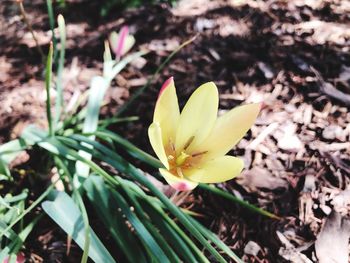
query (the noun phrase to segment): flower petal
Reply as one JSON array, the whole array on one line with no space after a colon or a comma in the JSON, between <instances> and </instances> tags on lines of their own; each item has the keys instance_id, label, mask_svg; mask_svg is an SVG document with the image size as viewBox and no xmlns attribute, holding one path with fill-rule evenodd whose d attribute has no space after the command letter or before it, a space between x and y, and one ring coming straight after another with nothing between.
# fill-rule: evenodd
<instances>
[{"instance_id":1,"label":"flower petal","mask_svg":"<svg viewBox=\"0 0 350 263\"><path fill-rule=\"evenodd\" d=\"M117 45L115 52L115 54L119 57L123 55L122 52L124 48L125 41L129 33L129 30L127 26L123 26L120 31L119 34Z\"/></svg>"},{"instance_id":2,"label":"flower petal","mask_svg":"<svg viewBox=\"0 0 350 263\"><path fill-rule=\"evenodd\" d=\"M176 91L174 83L173 78L169 78L163 85L160 92L155 108L153 121L159 123L162 131L162 139L163 145L167 145L169 142L169 138L174 144L175 140L175 136L176 128L178 124L180 113Z\"/></svg>"},{"instance_id":3,"label":"flower petal","mask_svg":"<svg viewBox=\"0 0 350 263\"><path fill-rule=\"evenodd\" d=\"M210 160L215 158L219 156L223 156L244 136L254 123L259 113L261 106L259 102L254 104L249 104L237 107L226 113L218 118L210 134L203 142L199 147L194 150L199 152L208 151L203 157L202 161Z\"/></svg>"},{"instance_id":4,"label":"flower petal","mask_svg":"<svg viewBox=\"0 0 350 263\"><path fill-rule=\"evenodd\" d=\"M176 142L175 144L177 152L181 152L184 147L190 142L191 142L188 148L189 153L192 148L201 143L209 134L214 124L217 117L218 103L218 91L216 86L213 82L209 82L202 85L197 89L196 89L187 102L181 113L176 133Z\"/></svg>"},{"instance_id":5,"label":"flower petal","mask_svg":"<svg viewBox=\"0 0 350 263\"><path fill-rule=\"evenodd\" d=\"M134 36L130 35L128 35L125 40L123 46L122 50L121 51L121 55L125 55L134 45L135 44L135 40Z\"/></svg>"},{"instance_id":6,"label":"flower petal","mask_svg":"<svg viewBox=\"0 0 350 263\"><path fill-rule=\"evenodd\" d=\"M182 178L175 176L167 170L161 168L159 170L161 174L170 186L179 191L188 191L194 189L198 184L198 183L190 181L184 178Z\"/></svg>"},{"instance_id":7,"label":"flower petal","mask_svg":"<svg viewBox=\"0 0 350 263\"><path fill-rule=\"evenodd\" d=\"M164 147L162 140L162 132L159 123L155 122L151 124L148 129L148 134L150 141L152 147L156 154L159 159L167 169L169 169L169 165L167 157L165 152Z\"/></svg>"},{"instance_id":8,"label":"flower petal","mask_svg":"<svg viewBox=\"0 0 350 263\"><path fill-rule=\"evenodd\" d=\"M184 173L187 178L192 181L200 183L217 183L226 181L231 179L240 174L240 173L244 167L244 164L242 160L236 157L230 156L222 156L208 162L203 163L201 167L197 169L193 169L186 171L185 169Z\"/></svg>"},{"instance_id":9,"label":"flower petal","mask_svg":"<svg viewBox=\"0 0 350 263\"><path fill-rule=\"evenodd\" d=\"M111 48L114 54L115 52L115 55L118 48L118 44L119 34L117 32L113 31L109 36L109 41Z\"/></svg>"}]
</instances>

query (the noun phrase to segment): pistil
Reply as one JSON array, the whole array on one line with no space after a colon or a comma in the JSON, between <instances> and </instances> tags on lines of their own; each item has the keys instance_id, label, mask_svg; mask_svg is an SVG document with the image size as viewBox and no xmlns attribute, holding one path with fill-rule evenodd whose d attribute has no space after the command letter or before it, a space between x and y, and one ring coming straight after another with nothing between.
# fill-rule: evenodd
<instances>
[{"instance_id":1,"label":"pistil","mask_svg":"<svg viewBox=\"0 0 350 263\"><path fill-rule=\"evenodd\" d=\"M176 159L176 164L177 166L181 166L183 163L184 165L184 163L188 157L189 157L191 156L186 153L187 152L182 151L178 157Z\"/></svg>"}]
</instances>

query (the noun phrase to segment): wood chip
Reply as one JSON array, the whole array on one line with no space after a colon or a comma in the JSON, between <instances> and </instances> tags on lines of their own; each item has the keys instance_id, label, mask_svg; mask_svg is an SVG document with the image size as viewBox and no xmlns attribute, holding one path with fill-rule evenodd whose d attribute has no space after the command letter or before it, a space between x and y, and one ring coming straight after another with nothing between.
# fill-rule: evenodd
<instances>
[{"instance_id":1,"label":"wood chip","mask_svg":"<svg viewBox=\"0 0 350 263\"><path fill-rule=\"evenodd\" d=\"M336 212L332 212L330 216L327 219L323 227L316 240L315 245L316 254L318 259L318 262L323 263L328 263L332 262L341 263L349 263L349 249L348 249L350 234L350 220L347 218L343 218L340 214Z\"/></svg>"}]
</instances>

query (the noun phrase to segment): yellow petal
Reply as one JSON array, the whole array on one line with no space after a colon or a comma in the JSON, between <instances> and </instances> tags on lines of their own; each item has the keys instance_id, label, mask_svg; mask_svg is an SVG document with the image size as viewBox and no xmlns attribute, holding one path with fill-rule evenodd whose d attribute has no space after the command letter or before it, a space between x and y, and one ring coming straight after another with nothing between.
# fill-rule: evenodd
<instances>
[{"instance_id":1,"label":"yellow petal","mask_svg":"<svg viewBox=\"0 0 350 263\"><path fill-rule=\"evenodd\" d=\"M167 170L161 168L159 170L161 174L170 186L179 191L188 191L194 189L198 184L198 183L190 181L184 178L182 178L175 176Z\"/></svg>"},{"instance_id":2,"label":"yellow petal","mask_svg":"<svg viewBox=\"0 0 350 263\"><path fill-rule=\"evenodd\" d=\"M165 152L164 147L162 140L162 132L159 123L155 122L151 124L148 129L148 134L151 145L156 154L159 159L167 169L169 169L169 165L167 157Z\"/></svg>"},{"instance_id":3,"label":"yellow petal","mask_svg":"<svg viewBox=\"0 0 350 263\"><path fill-rule=\"evenodd\" d=\"M216 86L213 82L209 82L202 85L192 94L181 113L176 133L176 142L175 144L177 152L181 152L184 147L190 142L188 149L189 152L197 145L201 143L209 134L214 124L217 117L218 101L218 91Z\"/></svg>"},{"instance_id":4,"label":"yellow petal","mask_svg":"<svg viewBox=\"0 0 350 263\"><path fill-rule=\"evenodd\" d=\"M254 104L249 104L237 107L226 113L218 118L210 134L203 142L200 146L194 150L199 152L208 151L203 157L203 161L210 160L215 158L219 156L223 156L244 136L254 123L259 113L261 106L259 102Z\"/></svg>"},{"instance_id":5,"label":"yellow petal","mask_svg":"<svg viewBox=\"0 0 350 263\"><path fill-rule=\"evenodd\" d=\"M186 178L192 181L200 183L217 183L226 181L231 179L240 174L244 166L244 164L242 160L238 158L231 156L222 156L207 162L203 163L201 167L197 169L192 169L184 172Z\"/></svg>"},{"instance_id":6,"label":"yellow petal","mask_svg":"<svg viewBox=\"0 0 350 263\"><path fill-rule=\"evenodd\" d=\"M169 143L169 138L174 144L175 140L175 136L176 128L177 127L180 114L177 96L174 83L173 78L169 78L163 85L160 91L158 99L155 108L153 121L158 122L162 130L162 141L165 146Z\"/></svg>"}]
</instances>

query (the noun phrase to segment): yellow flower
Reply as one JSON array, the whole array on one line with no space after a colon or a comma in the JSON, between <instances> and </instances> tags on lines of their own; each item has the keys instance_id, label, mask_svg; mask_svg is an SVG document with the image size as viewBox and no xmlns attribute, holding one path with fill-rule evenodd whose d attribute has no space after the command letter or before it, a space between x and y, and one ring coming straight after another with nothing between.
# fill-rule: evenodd
<instances>
[{"instance_id":1,"label":"yellow flower","mask_svg":"<svg viewBox=\"0 0 350 263\"><path fill-rule=\"evenodd\" d=\"M191 96L180 114L178 102L173 78L169 78L162 86L155 108L153 121L148 130L149 139L153 149L165 168L159 168L160 172L167 182L174 188L180 191L192 190L200 183L216 183L226 181L238 175L242 170L244 165L242 160L236 157L225 155L246 133L254 123L259 113L261 105L259 103L240 106L233 109L217 118L219 100L217 86L212 82L206 83L197 88Z\"/></svg>"}]
</instances>

